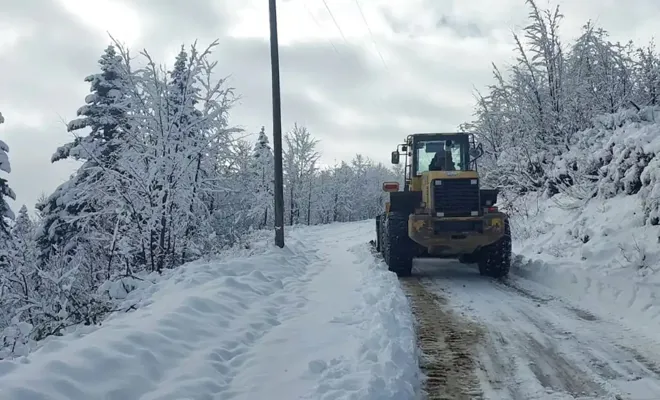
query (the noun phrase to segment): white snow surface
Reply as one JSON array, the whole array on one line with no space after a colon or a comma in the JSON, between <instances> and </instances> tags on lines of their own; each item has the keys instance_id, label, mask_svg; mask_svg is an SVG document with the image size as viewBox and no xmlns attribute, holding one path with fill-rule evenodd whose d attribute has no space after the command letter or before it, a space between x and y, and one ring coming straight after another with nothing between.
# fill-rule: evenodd
<instances>
[{"instance_id":1,"label":"white snow surface","mask_svg":"<svg viewBox=\"0 0 660 400\"><path fill-rule=\"evenodd\" d=\"M579 303L574 303L557 295L557 291L514 275L502 281L485 279L473 268L451 261L428 261L418 266L423 285L447 299L453 311L480 324L484 335L477 345L477 372L485 400L655 400L660 398L660 384L659 369L660 345L634 332L619 322L598 318Z\"/></svg>"},{"instance_id":2,"label":"white snow surface","mask_svg":"<svg viewBox=\"0 0 660 400\"><path fill-rule=\"evenodd\" d=\"M109 292L141 306L135 311L115 314L98 327L83 329L45 341L37 351L19 359L0 361L0 398L4 400L179 399L414 399L418 394L419 371L412 316L407 301L395 275L374 259L366 242L372 235L373 221L300 228L287 231L287 245L283 250L264 242L246 258L239 249L216 261L198 261L171 271L153 285L145 285L127 294L110 288Z\"/></svg>"},{"instance_id":3,"label":"white snow surface","mask_svg":"<svg viewBox=\"0 0 660 400\"><path fill-rule=\"evenodd\" d=\"M518 201L516 206L525 211L513 218L512 225L516 258L512 272L516 275L532 280L552 289L559 294L606 318L619 320L632 329L660 342L660 226L645 225L640 196L620 195L608 199L594 198L583 207L570 209L575 202L562 194L549 199L542 199L531 195Z\"/></svg>"},{"instance_id":4,"label":"white snow surface","mask_svg":"<svg viewBox=\"0 0 660 400\"><path fill-rule=\"evenodd\" d=\"M576 141L569 152L554 160L556 177L569 174L576 184L564 189L564 193L549 199L533 194L512 201L515 214L512 224L514 251L518 256L513 270L514 274L536 281L604 316L620 320L630 327L660 342L660 188L660 107L647 107L640 111L628 110L595 118L594 127L576 134Z\"/></svg>"}]
</instances>

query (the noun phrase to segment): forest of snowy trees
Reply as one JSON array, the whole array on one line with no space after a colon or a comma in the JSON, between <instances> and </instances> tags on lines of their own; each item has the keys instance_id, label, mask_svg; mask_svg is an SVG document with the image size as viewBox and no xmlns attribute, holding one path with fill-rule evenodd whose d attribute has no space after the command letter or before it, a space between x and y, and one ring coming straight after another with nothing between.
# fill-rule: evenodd
<instances>
[{"instance_id":1,"label":"forest of snowy trees","mask_svg":"<svg viewBox=\"0 0 660 400\"><path fill-rule=\"evenodd\" d=\"M598 195L611 196L621 192L633 194L644 186L643 170L656 155L641 141L623 137L613 132L627 123L655 123L660 105L660 56L652 43L641 48L632 43L613 43L605 30L588 23L584 25L580 36L570 44L562 42L559 34L562 17L559 9L540 10L532 0L526 0L529 10L529 24L520 36L515 35L516 61L504 72L494 65L494 82L485 93L478 94L474 121L464 124L462 129L476 133L485 150L481 164L488 172L486 179L489 184L503 188L503 196L538 192L549 197L561 192L583 202Z\"/></svg>"},{"instance_id":2,"label":"forest of snowy trees","mask_svg":"<svg viewBox=\"0 0 660 400\"><path fill-rule=\"evenodd\" d=\"M216 77L216 63L209 59L215 43L203 51L182 48L170 71L158 66L146 52L140 53L145 66L137 68L127 50L116 44L109 46L100 58L100 71L85 78L91 89L68 128L74 140L55 150L51 162L67 159L77 160L80 166L71 178L37 203L34 218L23 205L15 218L6 200L16 198L10 187L9 146L0 141L0 202L0 357L25 352L26 344L60 332L69 325L98 323L114 307L107 283L127 276L137 278L145 273L160 272L236 244L243 242L250 231L273 228L273 157L266 131L249 133L232 126L229 120L235 92ZM393 179L393 171L358 154L350 163L343 162L332 168L320 168L319 143L304 126L294 125L284 138L286 224L317 224L373 218L383 206L382 180Z\"/></svg>"}]
</instances>

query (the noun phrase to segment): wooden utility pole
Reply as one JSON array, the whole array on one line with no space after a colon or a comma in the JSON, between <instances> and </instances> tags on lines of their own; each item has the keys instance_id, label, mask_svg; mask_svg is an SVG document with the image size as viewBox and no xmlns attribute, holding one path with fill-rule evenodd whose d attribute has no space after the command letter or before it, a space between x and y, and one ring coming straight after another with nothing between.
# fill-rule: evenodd
<instances>
[{"instance_id":1,"label":"wooden utility pole","mask_svg":"<svg viewBox=\"0 0 660 400\"><path fill-rule=\"evenodd\" d=\"M273 115L274 169L274 211L275 233L275 242L278 247L284 248L284 210L282 152L281 100L280 91L279 52L276 6L276 0L269 0L270 32L271 67L272 77L272 97Z\"/></svg>"}]
</instances>

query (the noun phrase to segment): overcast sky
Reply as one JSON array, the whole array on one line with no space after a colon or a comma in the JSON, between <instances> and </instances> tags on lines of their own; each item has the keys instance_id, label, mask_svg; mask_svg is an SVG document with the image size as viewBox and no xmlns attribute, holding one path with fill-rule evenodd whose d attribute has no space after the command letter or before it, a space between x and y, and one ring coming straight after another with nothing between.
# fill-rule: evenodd
<instances>
[{"instance_id":1,"label":"overcast sky","mask_svg":"<svg viewBox=\"0 0 660 400\"><path fill-rule=\"evenodd\" d=\"M326 0L338 29L322 0L279 0L283 122L285 131L296 121L305 125L319 139L324 164L351 159L356 152L386 163L394 146L408 134L417 131L450 131L471 118L474 88L481 89L491 81L491 61L503 66L513 56L511 30L520 30L529 11L523 0L358 0ZM0 138L8 143L13 171L8 180L18 196L14 209L25 203L31 208L42 191L49 194L73 172L73 162L49 163L53 151L70 139L63 122L73 118L90 87L82 78L98 71L97 60L109 42L107 31L135 50L146 48L161 62L170 65L181 44L189 44L197 38L204 46L219 37L222 46L216 51L220 71L243 98L232 114L233 123L255 133L263 124L271 134L271 103L267 0L0 0L0 109L7 122L0 126ZM593 19L616 39L646 43L657 31L660 3L656 0L585 0L559 2L565 17L562 31L565 43L572 39L587 20ZM558 4L539 0L539 7ZM367 24L360 15L360 4Z\"/></svg>"}]
</instances>

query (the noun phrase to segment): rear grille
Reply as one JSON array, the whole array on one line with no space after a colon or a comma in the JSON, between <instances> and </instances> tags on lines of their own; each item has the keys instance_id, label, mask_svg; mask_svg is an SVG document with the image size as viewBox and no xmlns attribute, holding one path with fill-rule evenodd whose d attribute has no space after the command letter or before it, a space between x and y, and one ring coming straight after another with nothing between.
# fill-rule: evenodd
<instances>
[{"instance_id":1,"label":"rear grille","mask_svg":"<svg viewBox=\"0 0 660 400\"><path fill-rule=\"evenodd\" d=\"M434 224L434 234L451 233L476 232L479 233L483 233L483 223L480 219L476 221L472 220L466 221L436 221Z\"/></svg>"},{"instance_id":2,"label":"rear grille","mask_svg":"<svg viewBox=\"0 0 660 400\"><path fill-rule=\"evenodd\" d=\"M478 180L474 179L443 179L441 180L436 180L432 182L434 198L434 207L436 213L444 213L444 217L464 217L474 215L473 212L479 213L480 205Z\"/></svg>"}]
</instances>

